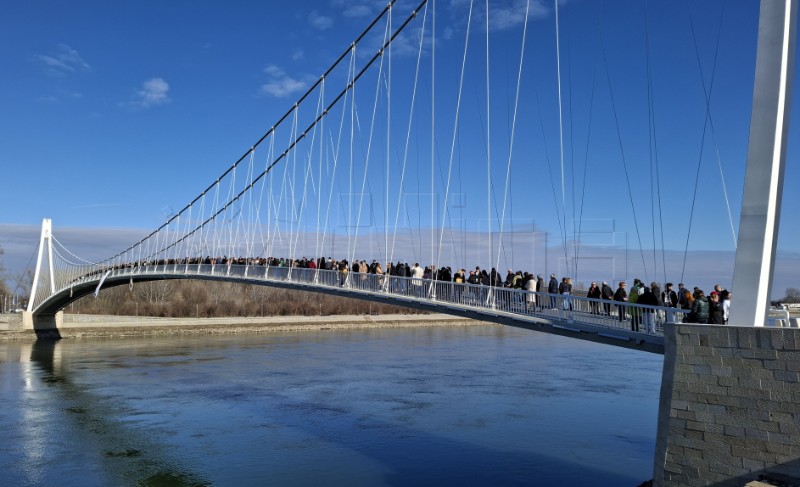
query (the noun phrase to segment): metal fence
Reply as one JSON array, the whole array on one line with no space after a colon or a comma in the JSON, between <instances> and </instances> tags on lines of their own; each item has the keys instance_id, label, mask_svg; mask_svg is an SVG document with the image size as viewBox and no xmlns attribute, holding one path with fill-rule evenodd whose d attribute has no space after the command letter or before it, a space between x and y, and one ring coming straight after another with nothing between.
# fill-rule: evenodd
<instances>
[{"instance_id":1,"label":"metal fence","mask_svg":"<svg viewBox=\"0 0 800 487\"><path fill-rule=\"evenodd\" d=\"M399 304L418 302L443 304L451 308L477 311L486 314L501 314L542 319L550 322L586 324L616 330L632 331L652 335L662 335L664 322L682 322L688 310L643 305L589 298L575 295L560 295L533 292L517 289L441 281L419 278L380 275L345 271L276 266L171 263L140 265L103 270L96 270L72 280L65 288L80 283L99 279L103 276L116 278L128 276L220 277L253 281L273 281L325 288L335 288L363 296L375 295L396 298Z\"/></svg>"}]
</instances>

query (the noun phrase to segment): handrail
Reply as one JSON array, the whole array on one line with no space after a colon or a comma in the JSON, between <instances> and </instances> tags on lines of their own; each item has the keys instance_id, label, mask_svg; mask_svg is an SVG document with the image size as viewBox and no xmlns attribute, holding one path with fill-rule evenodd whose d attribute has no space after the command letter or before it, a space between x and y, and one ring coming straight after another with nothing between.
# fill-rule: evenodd
<instances>
[{"instance_id":1,"label":"handrail","mask_svg":"<svg viewBox=\"0 0 800 487\"><path fill-rule=\"evenodd\" d=\"M209 264L171 261L107 267L92 266L84 273L66 282L60 282L58 293L78 285L97 282L108 272L107 279L126 277L161 276L168 278L187 278L218 277L249 282L270 281L296 284L300 287L335 288L356 294L390 297L402 302L422 302L462 311L478 311L484 314L499 314L527 319L536 319L568 325L573 323L656 336L663 336L663 325L668 322L681 322L689 310L591 298L582 296L553 294L509 288L408 277L380 275L367 273L256 264Z\"/></svg>"}]
</instances>

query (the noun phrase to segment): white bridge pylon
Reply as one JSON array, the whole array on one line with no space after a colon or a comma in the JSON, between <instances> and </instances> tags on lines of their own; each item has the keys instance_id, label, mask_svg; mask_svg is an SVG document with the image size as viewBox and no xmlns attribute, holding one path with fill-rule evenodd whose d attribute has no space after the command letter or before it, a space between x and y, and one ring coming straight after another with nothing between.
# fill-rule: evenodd
<instances>
[{"instance_id":1,"label":"white bridge pylon","mask_svg":"<svg viewBox=\"0 0 800 487\"><path fill-rule=\"evenodd\" d=\"M45 218L42 222L42 227L38 250L38 254L34 276L31 291L27 308L27 312L33 312L37 296L44 294L48 296L55 294L56 290L55 275L53 264L52 224L50 219ZM46 265L45 272L47 279L42 280L42 271L43 265ZM46 287L40 291L40 282ZM43 258L46 251L46 262Z\"/></svg>"}]
</instances>

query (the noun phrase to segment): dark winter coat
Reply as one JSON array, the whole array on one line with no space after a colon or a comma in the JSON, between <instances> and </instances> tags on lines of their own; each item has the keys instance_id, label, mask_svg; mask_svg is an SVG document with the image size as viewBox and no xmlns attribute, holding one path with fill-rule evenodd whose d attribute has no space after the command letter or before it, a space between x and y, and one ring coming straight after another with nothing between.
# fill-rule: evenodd
<instances>
[{"instance_id":1,"label":"dark winter coat","mask_svg":"<svg viewBox=\"0 0 800 487\"><path fill-rule=\"evenodd\" d=\"M692 309L690 314L696 320L692 322L704 324L708 323L709 315L709 304L705 296L696 298L692 305Z\"/></svg>"},{"instance_id":2,"label":"dark winter coat","mask_svg":"<svg viewBox=\"0 0 800 487\"><path fill-rule=\"evenodd\" d=\"M719 301L715 301L713 300L708 300L709 313L708 324L724 324L724 320L723 305Z\"/></svg>"}]
</instances>

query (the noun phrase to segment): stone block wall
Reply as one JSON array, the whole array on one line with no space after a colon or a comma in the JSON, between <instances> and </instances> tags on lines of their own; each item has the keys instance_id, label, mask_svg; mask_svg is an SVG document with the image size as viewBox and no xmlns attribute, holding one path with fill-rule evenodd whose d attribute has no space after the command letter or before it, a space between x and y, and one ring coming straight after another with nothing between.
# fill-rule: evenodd
<instances>
[{"instance_id":1,"label":"stone block wall","mask_svg":"<svg viewBox=\"0 0 800 487\"><path fill-rule=\"evenodd\" d=\"M800 329L755 327L747 328L711 325L669 324L665 330L665 357L660 401L654 477L655 486L742 486L764 474L777 479L800 479L800 333Z\"/></svg>"}]
</instances>

